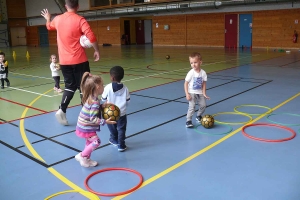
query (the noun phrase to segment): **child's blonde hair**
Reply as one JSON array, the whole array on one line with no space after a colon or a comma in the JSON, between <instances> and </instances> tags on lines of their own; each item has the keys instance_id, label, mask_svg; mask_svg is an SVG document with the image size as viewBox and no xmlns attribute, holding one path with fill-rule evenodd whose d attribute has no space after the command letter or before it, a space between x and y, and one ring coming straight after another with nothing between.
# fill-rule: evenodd
<instances>
[{"instance_id":1,"label":"child's blonde hair","mask_svg":"<svg viewBox=\"0 0 300 200\"><path fill-rule=\"evenodd\" d=\"M82 79L80 87L83 97L82 98L82 104L89 103L87 104L91 104L92 102L93 95L98 86L103 87L103 81L101 77L97 75L93 75L88 72L85 72L82 77Z\"/></svg>"},{"instance_id":2,"label":"child's blonde hair","mask_svg":"<svg viewBox=\"0 0 300 200\"><path fill-rule=\"evenodd\" d=\"M202 57L200 53L196 52L194 52L190 54L189 58L193 58L198 57L199 60L202 61Z\"/></svg>"},{"instance_id":3,"label":"child's blonde hair","mask_svg":"<svg viewBox=\"0 0 300 200\"><path fill-rule=\"evenodd\" d=\"M50 56L50 60L49 58L50 62L52 62L52 57L55 56L57 58L56 54L51 54Z\"/></svg>"}]
</instances>

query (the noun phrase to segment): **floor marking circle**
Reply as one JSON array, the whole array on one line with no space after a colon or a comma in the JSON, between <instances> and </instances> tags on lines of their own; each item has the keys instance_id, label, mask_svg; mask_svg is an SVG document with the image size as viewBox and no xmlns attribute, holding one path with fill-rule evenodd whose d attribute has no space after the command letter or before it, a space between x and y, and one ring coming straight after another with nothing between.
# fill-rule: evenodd
<instances>
[{"instance_id":1,"label":"floor marking circle","mask_svg":"<svg viewBox=\"0 0 300 200\"><path fill-rule=\"evenodd\" d=\"M271 113L272 111L272 109L270 107L258 105L252 104L244 104L242 105L236 106L234 109L235 112L240 113L257 116L257 115L261 115L267 113ZM242 112L237 110L237 109L241 107L258 107L267 109L268 111L264 113L260 114L252 113L254 114Z\"/></svg>"},{"instance_id":2,"label":"floor marking circle","mask_svg":"<svg viewBox=\"0 0 300 200\"><path fill-rule=\"evenodd\" d=\"M273 123L282 125L287 126L300 126L300 124L287 124L276 122L268 118L273 115L281 115L279 114L283 115L287 115L300 117L300 115L291 113L275 113L268 115L266 118L267 120Z\"/></svg>"},{"instance_id":3,"label":"floor marking circle","mask_svg":"<svg viewBox=\"0 0 300 200\"><path fill-rule=\"evenodd\" d=\"M86 178L84 183L87 190L91 192L100 196L117 196L125 194L132 192L137 189L141 186L143 182L143 179L142 175L138 172L134 170L126 168L104 168L106 169L98 170L92 173ZM127 171L131 172L135 174L139 177L140 180L138 184L134 187L128 190L122 192L112 193L103 193L97 192L91 189L88 185L88 180L93 176L99 173L101 173L107 171L112 171L115 170Z\"/></svg>"},{"instance_id":4,"label":"floor marking circle","mask_svg":"<svg viewBox=\"0 0 300 200\"><path fill-rule=\"evenodd\" d=\"M232 127L226 124L221 124L219 125L226 126L228 127L228 130L225 131L227 132L221 133L210 133L199 131L197 128L202 125L200 124L195 127L194 128L194 129L197 133L209 135L224 135L229 133L234 129Z\"/></svg>"},{"instance_id":5,"label":"floor marking circle","mask_svg":"<svg viewBox=\"0 0 300 200\"><path fill-rule=\"evenodd\" d=\"M296 132L293 130L285 126L275 125L277 124L260 123L256 123L258 124L251 124L247 125L242 128L242 132L246 137L256 140L267 142L281 142L293 139L296 135ZM252 126L272 126L280 128L286 130L290 131L292 134L292 136L287 138L277 139L265 139L252 136L246 133L245 130L247 127L251 127Z\"/></svg>"},{"instance_id":6,"label":"floor marking circle","mask_svg":"<svg viewBox=\"0 0 300 200\"><path fill-rule=\"evenodd\" d=\"M229 114L238 115L242 115L247 117L251 120L244 122L222 122L215 119L215 122L222 124L228 124L235 125L242 124L246 124L252 121L252 116L251 116L248 114L243 113L231 112L219 112L221 113L217 113L212 116L214 117L221 114Z\"/></svg>"},{"instance_id":7,"label":"floor marking circle","mask_svg":"<svg viewBox=\"0 0 300 200\"><path fill-rule=\"evenodd\" d=\"M92 193L82 190L64 190L66 191L62 191L49 196L44 199L44 200L48 200L54 197L62 194L71 193L86 193L86 196L92 200L100 200L100 198L96 195Z\"/></svg>"}]
</instances>

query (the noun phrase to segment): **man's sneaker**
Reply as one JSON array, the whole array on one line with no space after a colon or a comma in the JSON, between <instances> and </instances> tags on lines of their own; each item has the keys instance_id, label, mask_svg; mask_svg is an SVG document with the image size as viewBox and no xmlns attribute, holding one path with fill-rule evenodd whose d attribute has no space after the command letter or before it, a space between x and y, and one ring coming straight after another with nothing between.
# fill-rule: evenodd
<instances>
[{"instance_id":1,"label":"man's sneaker","mask_svg":"<svg viewBox=\"0 0 300 200\"><path fill-rule=\"evenodd\" d=\"M196 119L197 122L201 123L202 116L197 116Z\"/></svg>"},{"instance_id":2,"label":"man's sneaker","mask_svg":"<svg viewBox=\"0 0 300 200\"><path fill-rule=\"evenodd\" d=\"M118 143L114 141L110 138L109 141L110 144L114 146L118 146Z\"/></svg>"},{"instance_id":3,"label":"man's sneaker","mask_svg":"<svg viewBox=\"0 0 300 200\"><path fill-rule=\"evenodd\" d=\"M1 86L1 89L4 89L4 86Z\"/></svg>"},{"instance_id":4,"label":"man's sneaker","mask_svg":"<svg viewBox=\"0 0 300 200\"><path fill-rule=\"evenodd\" d=\"M87 157L83 157L82 158L81 153L78 153L75 157L75 158L79 163L80 161L80 165L84 167L89 167L90 165L89 161L88 161Z\"/></svg>"},{"instance_id":5,"label":"man's sneaker","mask_svg":"<svg viewBox=\"0 0 300 200\"><path fill-rule=\"evenodd\" d=\"M10 82L7 82L7 87L10 87Z\"/></svg>"},{"instance_id":6,"label":"man's sneaker","mask_svg":"<svg viewBox=\"0 0 300 200\"><path fill-rule=\"evenodd\" d=\"M125 145L122 146L118 145L118 151L121 152L125 151L127 148L127 146Z\"/></svg>"},{"instance_id":7,"label":"man's sneaker","mask_svg":"<svg viewBox=\"0 0 300 200\"><path fill-rule=\"evenodd\" d=\"M66 113L64 113L60 108L56 113L55 115L58 122L63 125L68 125L68 122L66 118Z\"/></svg>"},{"instance_id":8,"label":"man's sneaker","mask_svg":"<svg viewBox=\"0 0 300 200\"><path fill-rule=\"evenodd\" d=\"M88 162L90 167L94 167L98 165L98 163L97 162L90 159L87 159Z\"/></svg>"},{"instance_id":9,"label":"man's sneaker","mask_svg":"<svg viewBox=\"0 0 300 200\"><path fill-rule=\"evenodd\" d=\"M187 129L188 128L192 128L193 126L192 122L191 121L187 121L186 124Z\"/></svg>"}]
</instances>

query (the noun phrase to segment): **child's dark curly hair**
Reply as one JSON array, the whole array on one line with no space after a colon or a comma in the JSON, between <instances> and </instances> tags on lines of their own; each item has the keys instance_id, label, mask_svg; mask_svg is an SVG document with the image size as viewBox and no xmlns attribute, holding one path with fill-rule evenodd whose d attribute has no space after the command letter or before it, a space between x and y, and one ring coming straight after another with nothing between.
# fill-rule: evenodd
<instances>
[{"instance_id":1,"label":"child's dark curly hair","mask_svg":"<svg viewBox=\"0 0 300 200\"><path fill-rule=\"evenodd\" d=\"M110 75L115 81L120 82L121 82L122 78L123 80L124 74L124 69L120 66L115 66L111 68L110 71Z\"/></svg>"}]
</instances>

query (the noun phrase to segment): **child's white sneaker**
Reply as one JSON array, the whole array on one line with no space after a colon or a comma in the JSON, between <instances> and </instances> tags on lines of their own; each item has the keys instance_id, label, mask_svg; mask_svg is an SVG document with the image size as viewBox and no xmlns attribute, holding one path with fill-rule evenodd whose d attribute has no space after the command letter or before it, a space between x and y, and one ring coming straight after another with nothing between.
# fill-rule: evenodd
<instances>
[{"instance_id":1,"label":"child's white sneaker","mask_svg":"<svg viewBox=\"0 0 300 200\"><path fill-rule=\"evenodd\" d=\"M75 156L75 158L79 163L80 161L80 165L84 167L89 167L90 165L88 160L87 157L83 157L81 156L81 152L79 153Z\"/></svg>"},{"instance_id":2,"label":"child's white sneaker","mask_svg":"<svg viewBox=\"0 0 300 200\"><path fill-rule=\"evenodd\" d=\"M98 165L98 163L97 162L90 159L87 159L90 167L94 167Z\"/></svg>"},{"instance_id":3,"label":"child's white sneaker","mask_svg":"<svg viewBox=\"0 0 300 200\"><path fill-rule=\"evenodd\" d=\"M63 125L67 125L65 126L69 125L67 120L66 117L66 113L64 113L60 108L56 113L55 115L58 122Z\"/></svg>"}]
</instances>

